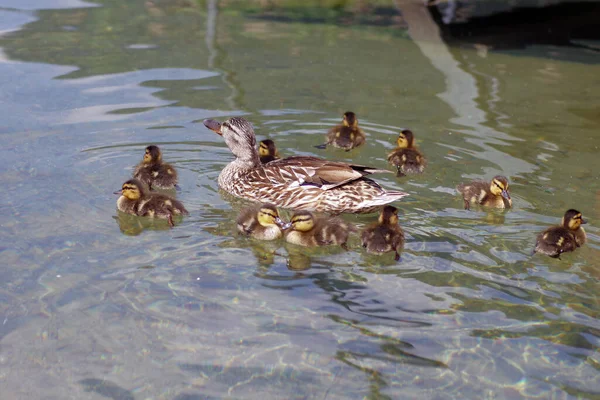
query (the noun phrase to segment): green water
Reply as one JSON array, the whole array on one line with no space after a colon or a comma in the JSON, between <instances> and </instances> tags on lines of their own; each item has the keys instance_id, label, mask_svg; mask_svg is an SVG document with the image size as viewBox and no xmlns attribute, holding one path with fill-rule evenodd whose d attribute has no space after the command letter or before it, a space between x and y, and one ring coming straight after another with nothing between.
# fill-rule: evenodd
<instances>
[{"instance_id":1,"label":"green water","mask_svg":"<svg viewBox=\"0 0 600 400\"><path fill-rule=\"evenodd\" d=\"M552 46L497 52L480 48L444 46L432 25L410 2L380 3L390 11L382 16L359 2L313 2L306 9L291 1L285 10L233 2L106 0L93 4L72 0L0 0L1 160L0 229L0 387L6 399L265 399L429 399L598 398L600 394L600 282L600 183L598 179L600 55L589 50ZM233 158L221 139L202 125L203 118L221 119L242 114L252 122L260 138L273 138L283 155L307 154L387 168L386 157L400 128L410 127L430 163L425 174L412 178L376 177L387 188L407 191L412 195L398 204L407 239L401 261L364 254L355 235L347 253L339 249L306 250L278 243L259 243L236 236L234 221L241 203L217 191L217 174ZM116 213L114 196L150 143L161 145L165 158L179 170L181 191L176 195L192 213L170 231L165 221L154 222ZM538 231L558 222L567 208L578 208L587 220L588 245L557 260L530 254ZM507 212L465 211L453 188L467 179L489 179L498 173L508 176L515 208ZM350 152L314 149L347 109L355 112L368 136L366 145ZM374 220L374 215L343 216L360 227Z\"/></svg>"}]
</instances>

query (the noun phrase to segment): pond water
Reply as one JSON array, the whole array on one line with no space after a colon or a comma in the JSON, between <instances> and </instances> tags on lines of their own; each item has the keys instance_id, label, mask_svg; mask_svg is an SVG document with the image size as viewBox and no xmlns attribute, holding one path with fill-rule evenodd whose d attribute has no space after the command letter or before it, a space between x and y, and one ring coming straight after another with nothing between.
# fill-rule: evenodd
<instances>
[{"instance_id":1,"label":"pond water","mask_svg":"<svg viewBox=\"0 0 600 400\"><path fill-rule=\"evenodd\" d=\"M600 183L598 176L600 105L600 54L597 40L580 47L545 44L496 51L488 44L446 45L435 22L419 2L404 0L372 6L350 1L341 9L332 2L252 2L109 0L0 0L1 184L0 386L5 399L266 399L429 399L598 398L600 394L600 230ZM232 157L223 140L200 123L205 118L223 119L242 114L254 124L258 137L274 139L282 155L305 154L387 168L386 157L401 127L410 127L430 163L424 175L399 179L390 174L375 177L385 187L411 193L398 205L407 240L401 261L364 254L355 235L347 252L337 249L306 250L278 243L260 243L237 236L234 221L242 203L219 192L215 178ZM150 143L161 145L165 158L179 170L181 190L176 195L192 213L171 230L164 221L154 222L117 214L115 190L120 188ZM558 222L567 208L578 208L588 220L588 244L559 260L531 254L537 232ZM509 177L515 207L508 211L465 210L453 187L468 179L489 179L498 173ZM346 110L354 110L368 136L366 145L350 152L314 149ZM362 228L376 215L346 215L342 218Z\"/></svg>"}]
</instances>

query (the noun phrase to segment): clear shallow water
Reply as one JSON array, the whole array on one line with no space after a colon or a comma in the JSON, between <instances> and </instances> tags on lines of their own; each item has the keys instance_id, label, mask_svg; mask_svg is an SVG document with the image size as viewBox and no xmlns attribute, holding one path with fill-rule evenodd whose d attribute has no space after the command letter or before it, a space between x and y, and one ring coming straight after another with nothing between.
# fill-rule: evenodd
<instances>
[{"instance_id":1,"label":"clear shallow water","mask_svg":"<svg viewBox=\"0 0 600 400\"><path fill-rule=\"evenodd\" d=\"M402 15L378 25L367 11L364 23L334 19L317 22L303 14L295 21L281 21L258 10L189 2L166 3L105 1L91 5L83 2L0 2L1 47L2 156L0 304L0 385L7 398L205 399L210 398L592 398L600 393L598 351L600 328L598 295L600 188L597 176L600 56L588 50L546 46L496 53L470 47L446 48L435 36L435 29L406 3ZM390 255L376 257L364 254L354 236L349 253L336 249L301 250L279 243L257 243L236 236L233 221L242 203L222 195L215 184L219 171L232 158L220 137L202 127L202 118L222 118L243 114L254 123L260 138L272 137L283 155L310 154L382 167L400 127L411 127L430 162L427 173L411 180L382 175L376 178L387 187L412 193L400 206L408 241L400 264ZM180 172L182 190L177 195L192 213L174 228L117 214L113 192L127 179L148 143L157 143ZM558 260L529 255L537 232L558 220L572 206L589 218L587 246ZM515 209L506 212L464 211L452 188L466 178L488 179L499 172L509 176ZM313 148L347 108L356 112L369 138L364 148L349 152ZM361 227L375 216L344 216Z\"/></svg>"}]
</instances>

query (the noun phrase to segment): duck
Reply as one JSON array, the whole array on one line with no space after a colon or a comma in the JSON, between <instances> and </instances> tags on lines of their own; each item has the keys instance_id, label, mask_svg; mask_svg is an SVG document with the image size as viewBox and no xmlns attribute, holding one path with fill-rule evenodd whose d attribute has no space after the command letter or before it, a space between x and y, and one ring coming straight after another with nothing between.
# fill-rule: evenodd
<instances>
[{"instance_id":1,"label":"duck","mask_svg":"<svg viewBox=\"0 0 600 400\"><path fill-rule=\"evenodd\" d=\"M554 258L559 258L562 253L574 251L577 248L582 246L586 241L586 233L581 225L588 222L582 218L582 213L574 209L570 209L565 212L560 225L551 227L538 234L536 241L534 252L544 254Z\"/></svg>"},{"instance_id":2,"label":"duck","mask_svg":"<svg viewBox=\"0 0 600 400\"><path fill-rule=\"evenodd\" d=\"M285 231L285 240L289 243L310 247L332 245L339 245L347 251L346 243L350 232L355 230L353 226L338 218L333 217L315 217L310 211L297 211L292 216L289 223L284 226Z\"/></svg>"},{"instance_id":3,"label":"duck","mask_svg":"<svg viewBox=\"0 0 600 400\"><path fill-rule=\"evenodd\" d=\"M171 189L175 188L178 182L178 174L174 167L169 164L162 161L162 153L159 147L154 145L151 145L146 147L143 159L136 167L133 174L133 178L137 179L148 185L149 189L151 190L155 188L162 189Z\"/></svg>"},{"instance_id":4,"label":"duck","mask_svg":"<svg viewBox=\"0 0 600 400\"><path fill-rule=\"evenodd\" d=\"M276 160L280 158L275 145L273 141L269 139L265 139L260 142L258 151L259 153L260 161L263 165L271 161Z\"/></svg>"},{"instance_id":5,"label":"duck","mask_svg":"<svg viewBox=\"0 0 600 400\"><path fill-rule=\"evenodd\" d=\"M363 144L366 139L365 135L360 127L358 127L358 120L354 112L349 111L344 113L342 123L334 127L329 130L326 137L327 139L326 145L331 145L337 148L340 148L348 151Z\"/></svg>"},{"instance_id":6,"label":"duck","mask_svg":"<svg viewBox=\"0 0 600 400\"><path fill-rule=\"evenodd\" d=\"M398 224L398 208L388 205L383 208L379 216L378 221L366 227L361 234L361 242L363 247L370 253L386 253L391 251L395 251L395 259L397 262L400 258L398 250L403 248L405 240L404 232Z\"/></svg>"},{"instance_id":7,"label":"duck","mask_svg":"<svg viewBox=\"0 0 600 400\"><path fill-rule=\"evenodd\" d=\"M373 173L390 173L390 171L364 166L332 161L310 156L294 156L272 161L264 165L260 163L259 155L256 149L256 138L252 125L244 117L233 117L222 123L211 119L204 120L204 125L224 138L235 159L222 170L218 178L218 184L221 189L234 196L261 203L268 203L282 208L339 214L344 213L368 213L376 211L381 206L401 199L409 194L399 191L387 191L374 181L366 177Z\"/></svg>"},{"instance_id":8,"label":"duck","mask_svg":"<svg viewBox=\"0 0 600 400\"><path fill-rule=\"evenodd\" d=\"M286 225L280 218L277 208L271 204L263 204L259 206L249 207L241 211L236 221L238 231L242 234L260 240L275 240L283 237L282 226Z\"/></svg>"},{"instance_id":9,"label":"duck","mask_svg":"<svg viewBox=\"0 0 600 400\"><path fill-rule=\"evenodd\" d=\"M123 183L121 190L115 192L115 194L121 194L117 201L117 207L119 211L134 215L155 218L167 219L170 227L174 227L173 218L174 215L185 215L189 214L183 204L179 201L163 193L150 192L146 184L139 180L134 178Z\"/></svg>"},{"instance_id":10,"label":"duck","mask_svg":"<svg viewBox=\"0 0 600 400\"><path fill-rule=\"evenodd\" d=\"M414 135L411 130L405 129L400 132L397 139L397 148L390 153L387 158L388 162L397 167L397 176L400 177L410 174L417 174L423 172L427 163L426 159L416 146L414 144Z\"/></svg>"},{"instance_id":11,"label":"duck","mask_svg":"<svg viewBox=\"0 0 600 400\"><path fill-rule=\"evenodd\" d=\"M509 187L508 180L505 176L497 175L489 183L484 181L475 181L468 183L461 183L456 188L459 193L462 194L464 203L464 208L468 210L471 203L476 203L482 206L503 209L512 207L512 202L508 187Z\"/></svg>"}]
</instances>

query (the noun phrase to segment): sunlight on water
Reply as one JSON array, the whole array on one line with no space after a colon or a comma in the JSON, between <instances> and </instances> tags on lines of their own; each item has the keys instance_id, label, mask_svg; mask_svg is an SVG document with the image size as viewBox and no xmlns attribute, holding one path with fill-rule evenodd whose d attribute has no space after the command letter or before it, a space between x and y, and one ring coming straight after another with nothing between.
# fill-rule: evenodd
<instances>
[{"instance_id":1,"label":"sunlight on water","mask_svg":"<svg viewBox=\"0 0 600 400\"><path fill-rule=\"evenodd\" d=\"M4 1L0 8L0 84L2 88L2 132L1 255L0 383L7 398L282 398L374 399L397 398L594 398L600 387L599 254L600 186L597 175L598 78L600 57L589 38L574 47L547 44L497 51L487 44L448 46L447 29L436 24L427 10L410 0L327 8L313 2L276 1L270 6L181 1L39 1ZM337 247L306 249L280 241L260 242L237 235L235 219L246 203L217 189L219 171L233 158L221 137L206 129L201 121L242 115L253 123L258 139L273 138L282 156L308 155L390 169L386 161L400 130L410 128L429 163L424 174L410 178L380 173L374 178L386 188L411 193L397 205L407 241L398 263L392 253L378 256L365 253L356 234L349 237L349 252ZM176 219L172 230L165 221L136 217L116 211L116 194L151 143L161 146L164 159L178 169L180 190L168 192L183 202L191 215ZM587 220L588 244L558 259L531 254L538 231L559 223L566 209L578 208ZM499 173L509 178L513 210L464 209L455 185L474 179L488 180ZM315 148L348 109L355 112L368 141L352 151ZM342 215L343 219L361 229L376 219L375 215Z\"/></svg>"}]
</instances>

